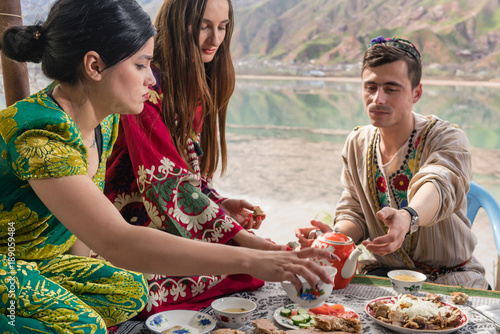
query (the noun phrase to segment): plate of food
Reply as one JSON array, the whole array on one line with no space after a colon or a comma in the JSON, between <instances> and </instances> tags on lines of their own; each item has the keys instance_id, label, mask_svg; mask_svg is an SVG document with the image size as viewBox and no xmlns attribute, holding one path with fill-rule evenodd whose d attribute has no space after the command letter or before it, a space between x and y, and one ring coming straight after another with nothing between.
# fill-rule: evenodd
<instances>
[{"instance_id":1,"label":"plate of food","mask_svg":"<svg viewBox=\"0 0 500 334\"><path fill-rule=\"evenodd\" d=\"M277 323L284 327L292 329L305 329L314 327L315 323L314 316L321 315L325 315L341 317L347 319L355 320L359 321L360 318L358 314L353 310L340 304L325 303L324 305L314 308L307 309L301 307L297 304L292 304L286 305L275 310L273 316Z\"/></svg>"},{"instance_id":2,"label":"plate of food","mask_svg":"<svg viewBox=\"0 0 500 334\"><path fill-rule=\"evenodd\" d=\"M365 307L365 312L377 323L396 332L409 334L414 333L451 333L460 329L466 325L468 321L468 315L464 312L455 306L442 302L439 297L435 295L422 298L407 294L402 294L396 297L391 296L378 298L368 302Z\"/></svg>"},{"instance_id":3,"label":"plate of food","mask_svg":"<svg viewBox=\"0 0 500 334\"><path fill-rule=\"evenodd\" d=\"M150 316L145 322L147 327L155 333L170 334L199 334L211 331L215 327L216 323L214 319L209 314L188 310L174 310L168 311L160 312Z\"/></svg>"}]
</instances>

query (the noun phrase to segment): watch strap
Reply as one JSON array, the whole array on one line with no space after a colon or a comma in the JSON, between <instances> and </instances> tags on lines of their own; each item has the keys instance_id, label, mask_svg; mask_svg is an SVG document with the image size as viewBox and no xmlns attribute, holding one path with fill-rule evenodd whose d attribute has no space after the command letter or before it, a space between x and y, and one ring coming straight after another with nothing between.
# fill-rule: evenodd
<instances>
[{"instance_id":1,"label":"watch strap","mask_svg":"<svg viewBox=\"0 0 500 334\"><path fill-rule=\"evenodd\" d=\"M412 217L418 217L418 216L417 212L412 208L407 206L405 207L404 207L401 209L408 211Z\"/></svg>"},{"instance_id":2,"label":"watch strap","mask_svg":"<svg viewBox=\"0 0 500 334\"><path fill-rule=\"evenodd\" d=\"M419 219L417 212L412 208L408 206L401 209L405 210L410 213L411 217L410 226L410 228L406 235L412 234L413 233L417 231L419 226L418 227Z\"/></svg>"}]
</instances>

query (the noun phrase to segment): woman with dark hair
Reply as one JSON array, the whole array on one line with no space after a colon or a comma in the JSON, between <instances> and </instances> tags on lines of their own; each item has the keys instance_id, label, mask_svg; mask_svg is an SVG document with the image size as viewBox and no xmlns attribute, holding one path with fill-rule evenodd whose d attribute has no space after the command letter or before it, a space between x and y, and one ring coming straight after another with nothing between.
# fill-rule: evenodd
<instances>
[{"instance_id":1,"label":"woman with dark hair","mask_svg":"<svg viewBox=\"0 0 500 334\"><path fill-rule=\"evenodd\" d=\"M75 241L75 234L103 252L112 255L103 241L93 234L104 222L91 222L82 211L91 208L105 217L114 212L104 206L96 206L104 184L105 160L110 153L118 125L118 116L111 113L140 113L148 90L156 82L149 68L156 31L148 16L134 0L60 0L53 5L45 22L31 26L13 27L4 32L1 48L5 56L20 62L40 62L45 75L58 82L7 108L0 112L0 243L0 288L4 297L0 302L0 329L10 333L106 333L106 326L122 322L134 316L145 306L146 288L142 275L117 268L103 261L69 255L68 251ZM122 264L117 257L109 256L115 263ZM128 97L122 92L129 89ZM115 108L108 108L110 102Z\"/></svg>"},{"instance_id":2,"label":"woman with dark hair","mask_svg":"<svg viewBox=\"0 0 500 334\"><path fill-rule=\"evenodd\" d=\"M43 72L55 82L42 90L0 112L0 293L0 328L2 333L106 333L106 327L125 321L141 311L147 300L147 286L143 275L118 268L113 265L131 270L166 275L203 275L253 273L261 279L273 281L290 280L299 285L296 275L302 275L315 284L317 274L323 281L329 281L324 271L306 258L313 256L329 256L328 252L267 252L254 250L238 251L225 246L196 242L151 229L129 225L102 192L104 186L105 164L117 135L119 114L140 114L149 95L148 90L156 82L149 65L153 56L155 29L148 16L134 0L59 0L52 7L45 23L8 29L3 36L1 48L5 55L16 61L42 62ZM111 262L69 254L77 238Z\"/></svg>"},{"instance_id":3,"label":"woman with dark hair","mask_svg":"<svg viewBox=\"0 0 500 334\"><path fill-rule=\"evenodd\" d=\"M235 84L235 75L230 53L230 42L234 24L232 5L230 0L198 0L186 1L164 0L155 22L158 34L155 40L153 71L157 79L157 84L150 92L151 97L140 115L125 115L121 117L119 135L112 155L108 161L107 180L104 192L130 224L151 227L186 238L212 243L245 246L232 249L287 250L286 246L276 244L250 233L247 229L258 228L263 217L252 218L253 205L245 201L222 198L211 187L211 179L221 158L221 171L225 171L227 159L225 136L225 124L227 107ZM146 317L154 313L171 309L202 309L218 296L237 291L257 289L263 285L262 281L247 275L172 277L160 275L146 275L149 283L149 297L147 306L139 316Z\"/></svg>"}]
</instances>

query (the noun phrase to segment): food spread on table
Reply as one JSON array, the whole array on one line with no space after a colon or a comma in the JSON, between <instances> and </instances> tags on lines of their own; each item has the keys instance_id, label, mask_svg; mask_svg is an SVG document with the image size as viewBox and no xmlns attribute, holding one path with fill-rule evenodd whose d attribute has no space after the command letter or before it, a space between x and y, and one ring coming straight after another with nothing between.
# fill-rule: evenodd
<instances>
[{"instance_id":1,"label":"food spread on table","mask_svg":"<svg viewBox=\"0 0 500 334\"><path fill-rule=\"evenodd\" d=\"M244 334L246 333L240 330L233 329L227 328L220 328L222 329L218 329L212 332L212 334Z\"/></svg>"},{"instance_id":2,"label":"food spread on table","mask_svg":"<svg viewBox=\"0 0 500 334\"><path fill-rule=\"evenodd\" d=\"M356 333L361 331L361 322L357 313L347 308L340 304L325 304L315 308L308 309L300 307L296 304L290 304L278 309L275 313L275 320L282 326L293 329L314 329L322 331L343 331Z\"/></svg>"},{"instance_id":3,"label":"food spread on table","mask_svg":"<svg viewBox=\"0 0 500 334\"><path fill-rule=\"evenodd\" d=\"M437 331L441 333L450 333L464 326L467 322L467 315L455 306L442 302L441 297L436 294L431 293L422 298L409 294L401 294L396 297L380 297L366 304L366 312L380 324L398 332L410 333L414 331L426 333ZM255 328L252 334L293 334L362 333L362 323L358 314L349 308L341 304L334 304L326 303L318 307L306 309L296 304L291 304L277 309L274 314L274 318L279 324L294 330L282 331L267 319L258 319L251 321ZM468 296L461 292L452 292L451 296L452 302L456 304L462 304L467 302ZM229 329L219 329L213 334L244 334L240 331Z\"/></svg>"},{"instance_id":4,"label":"food spread on table","mask_svg":"<svg viewBox=\"0 0 500 334\"><path fill-rule=\"evenodd\" d=\"M321 315L314 316L315 322L314 327L322 331L342 331L350 333L360 333L362 329L362 322L358 319L346 318L342 316L328 315Z\"/></svg>"},{"instance_id":5,"label":"food spread on table","mask_svg":"<svg viewBox=\"0 0 500 334\"><path fill-rule=\"evenodd\" d=\"M451 297L451 301L455 304L459 305L463 305L467 302L469 297L467 294L460 292L452 292L450 293Z\"/></svg>"},{"instance_id":6,"label":"food spread on table","mask_svg":"<svg viewBox=\"0 0 500 334\"><path fill-rule=\"evenodd\" d=\"M281 330L276 327L272 322L267 319L257 319L251 321L255 328L253 332L253 334L284 334L284 331Z\"/></svg>"},{"instance_id":7,"label":"food spread on table","mask_svg":"<svg viewBox=\"0 0 500 334\"><path fill-rule=\"evenodd\" d=\"M462 312L457 307L443 303L440 297L434 294L429 294L424 298L418 298L409 294L402 294L397 297L387 298L381 298L370 302L367 306L367 310L374 318L387 324L410 329L433 330L440 330L459 326L462 322Z\"/></svg>"},{"instance_id":8,"label":"food spread on table","mask_svg":"<svg viewBox=\"0 0 500 334\"><path fill-rule=\"evenodd\" d=\"M294 308L295 306L293 304L293 308L285 307L280 310L280 315L288 319L289 319L289 323L294 325L300 328L308 328L314 326L314 321L312 315L315 313L310 313L308 309L302 308Z\"/></svg>"}]
</instances>

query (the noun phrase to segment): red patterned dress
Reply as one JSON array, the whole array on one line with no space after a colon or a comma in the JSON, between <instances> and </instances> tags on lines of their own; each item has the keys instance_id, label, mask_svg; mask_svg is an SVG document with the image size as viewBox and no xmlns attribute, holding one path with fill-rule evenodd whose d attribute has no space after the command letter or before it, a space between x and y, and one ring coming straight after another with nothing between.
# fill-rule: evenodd
<instances>
[{"instance_id":1,"label":"red patterned dress","mask_svg":"<svg viewBox=\"0 0 500 334\"><path fill-rule=\"evenodd\" d=\"M139 115L121 115L119 134L107 167L105 193L130 224L156 228L181 237L214 243L235 245L231 238L243 228L222 210L217 204L224 199L211 187L211 180L200 176L198 157L195 151L193 140L189 138L186 145L191 167L194 173L189 172L186 164L178 153L161 116L161 89L156 85L150 92L150 100L146 102L143 112ZM198 310L209 305L214 298L232 292L257 289L265 283L248 275L174 277L145 274L149 284L148 304L139 316L143 318L158 312L174 309L189 309ZM192 128L199 129L201 110L197 110L197 116Z\"/></svg>"}]
</instances>

